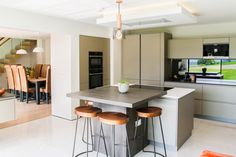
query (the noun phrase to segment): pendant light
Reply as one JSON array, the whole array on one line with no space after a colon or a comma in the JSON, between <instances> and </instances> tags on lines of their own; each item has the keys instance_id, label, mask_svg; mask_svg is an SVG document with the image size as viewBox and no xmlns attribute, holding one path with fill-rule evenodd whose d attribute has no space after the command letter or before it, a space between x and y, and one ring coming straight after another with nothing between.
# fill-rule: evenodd
<instances>
[{"instance_id":1,"label":"pendant light","mask_svg":"<svg viewBox=\"0 0 236 157\"><path fill-rule=\"evenodd\" d=\"M120 4L124 1L122 0L116 0L117 5L118 3L118 7L117 18L116 16L117 20L117 27L116 34L115 35L116 39L121 40L123 38L122 27L122 20L120 10Z\"/></svg>"},{"instance_id":2,"label":"pendant light","mask_svg":"<svg viewBox=\"0 0 236 157\"><path fill-rule=\"evenodd\" d=\"M16 54L27 54L27 51L26 50L22 48L22 38L20 44L20 49L16 51Z\"/></svg>"},{"instance_id":3,"label":"pendant light","mask_svg":"<svg viewBox=\"0 0 236 157\"><path fill-rule=\"evenodd\" d=\"M34 53L40 53L44 52L43 43L42 45L42 40L40 39L37 40L37 45L33 50Z\"/></svg>"}]
</instances>

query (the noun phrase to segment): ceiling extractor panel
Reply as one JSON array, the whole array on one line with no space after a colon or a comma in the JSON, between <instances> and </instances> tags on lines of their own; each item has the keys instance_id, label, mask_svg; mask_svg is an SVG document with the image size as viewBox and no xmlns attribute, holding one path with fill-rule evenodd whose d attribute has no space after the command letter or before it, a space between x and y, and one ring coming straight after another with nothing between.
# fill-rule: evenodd
<instances>
[{"instance_id":1,"label":"ceiling extractor panel","mask_svg":"<svg viewBox=\"0 0 236 157\"><path fill-rule=\"evenodd\" d=\"M141 28L169 26L176 25L195 23L197 22L196 17L190 12L179 4L175 3L161 3L163 4L157 3L159 4L154 4L139 6L135 7L125 8L121 11L122 15L123 29L132 29ZM109 10L105 10L102 14L102 17L97 19L97 24L115 27L116 23L116 13L113 8L113 11Z\"/></svg>"}]
</instances>

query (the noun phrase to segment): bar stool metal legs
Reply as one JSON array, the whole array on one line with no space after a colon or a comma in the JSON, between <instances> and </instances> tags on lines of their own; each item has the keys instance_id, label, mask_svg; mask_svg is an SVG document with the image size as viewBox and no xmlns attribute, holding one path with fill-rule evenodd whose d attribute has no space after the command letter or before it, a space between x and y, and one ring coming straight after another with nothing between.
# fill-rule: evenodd
<instances>
[{"instance_id":1,"label":"bar stool metal legs","mask_svg":"<svg viewBox=\"0 0 236 157\"><path fill-rule=\"evenodd\" d=\"M93 140L92 127L91 122L91 118L85 118L83 133L82 140L87 146L87 150L84 152L82 152L78 154L75 156L75 150L77 135L78 125L78 121L80 118L81 117L77 116L76 123L75 133L74 137L74 141L73 150L72 157L78 157L79 156L83 154L87 154L87 157L88 157L88 153L93 152L94 145L93 142L94 144ZM90 129L91 142L92 144L89 143L89 131ZM84 137L85 127L86 129L86 142L84 138ZM89 149L89 145L92 145L92 149L90 151Z\"/></svg>"},{"instance_id":2,"label":"bar stool metal legs","mask_svg":"<svg viewBox=\"0 0 236 157\"><path fill-rule=\"evenodd\" d=\"M166 147L165 144L165 140L163 130L161 118L161 116L159 116L159 120L160 124L162 137L164 149L165 155L165 157L167 157Z\"/></svg>"},{"instance_id":3,"label":"bar stool metal legs","mask_svg":"<svg viewBox=\"0 0 236 157\"><path fill-rule=\"evenodd\" d=\"M100 132L98 146L97 157L98 157L99 150L100 146L100 139L102 136L104 143L105 150L106 152L106 156L108 157L108 154L106 145L104 133L102 124L101 122ZM115 125L112 125L112 143L113 145L112 150L113 148L112 152L112 154L113 152L112 157L115 157L116 156L115 151L116 153L116 146L121 144L116 144L115 141ZM126 125L124 125L125 127L126 141L127 145L126 146L128 150L128 153L129 157L131 157L130 145L129 144L128 133L126 127Z\"/></svg>"},{"instance_id":4,"label":"bar stool metal legs","mask_svg":"<svg viewBox=\"0 0 236 157\"><path fill-rule=\"evenodd\" d=\"M106 155L108 157L108 154L106 145L104 132L103 127L101 122L100 128L99 135L98 145L97 156L98 157L98 155L100 147L100 142L101 136L103 139L105 149Z\"/></svg>"},{"instance_id":5,"label":"bar stool metal legs","mask_svg":"<svg viewBox=\"0 0 236 157\"><path fill-rule=\"evenodd\" d=\"M154 147L154 151L146 151L144 148L144 142L145 138L144 140L147 130L147 122L148 118L143 118L144 120L144 129L143 144L142 142L143 146L143 152L152 153L154 154L154 157L156 157L156 155L159 155L163 157L167 157L167 154L166 149L164 136L162 124L161 120L161 116L158 116L160 124L162 138L164 150L164 154L166 155L164 155L156 151L155 135L154 124L154 119L152 116L151 121L153 135ZM134 140L136 139L137 133L137 127L135 127ZM137 122L139 119L139 117L137 117Z\"/></svg>"}]
</instances>

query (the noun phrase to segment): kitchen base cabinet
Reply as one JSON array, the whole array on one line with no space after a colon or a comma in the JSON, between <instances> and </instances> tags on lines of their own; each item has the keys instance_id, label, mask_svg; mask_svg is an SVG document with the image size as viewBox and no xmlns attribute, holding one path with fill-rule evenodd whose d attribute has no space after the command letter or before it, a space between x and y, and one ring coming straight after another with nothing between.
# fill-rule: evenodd
<instances>
[{"instance_id":1,"label":"kitchen base cabinet","mask_svg":"<svg viewBox=\"0 0 236 157\"><path fill-rule=\"evenodd\" d=\"M202 113L202 100L196 100L195 98L194 103L194 114L197 115L201 115Z\"/></svg>"},{"instance_id":2,"label":"kitchen base cabinet","mask_svg":"<svg viewBox=\"0 0 236 157\"><path fill-rule=\"evenodd\" d=\"M184 83L172 82L165 82L165 87L173 87L190 88L195 89L194 102L194 111L195 117L199 117L201 118L215 120L233 123L236 123L236 95L235 97L236 86L215 85L205 84Z\"/></svg>"},{"instance_id":3,"label":"kitchen base cabinet","mask_svg":"<svg viewBox=\"0 0 236 157\"><path fill-rule=\"evenodd\" d=\"M3 99L5 100L0 99L0 123L6 122L8 121L15 120L15 99Z\"/></svg>"},{"instance_id":4,"label":"kitchen base cabinet","mask_svg":"<svg viewBox=\"0 0 236 157\"><path fill-rule=\"evenodd\" d=\"M207 116L208 118L217 120L229 122L236 123L236 104L233 104L221 102L203 101L202 104L202 114L203 116Z\"/></svg>"},{"instance_id":5,"label":"kitchen base cabinet","mask_svg":"<svg viewBox=\"0 0 236 157\"><path fill-rule=\"evenodd\" d=\"M206 100L218 102L223 102L236 104L236 98L235 94L236 90L236 86L230 86L214 85L203 85L203 98L201 99Z\"/></svg>"},{"instance_id":6,"label":"kitchen base cabinet","mask_svg":"<svg viewBox=\"0 0 236 157\"><path fill-rule=\"evenodd\" d=\"M171 82L167 82L167 80L164 85L166 87L173 87L186 88L195 89L194 96L194 114L198 115L202 113L202 101L201 103L202 95L202 86L203 86L202 84L186 83Z\"/></svg>"},{"instance_id":7,"label":"kitchen base cabinet","mask_svg":"<svg viewBox=\"0 0 236 157\"><path fill-rule=\"evenodd\" d=\"M178 88L174 88L169 90L168 90L166 95L162 96L161 98L157 98L150 101L149 101L148 105L162 108L162 116L161 114L162 123L167 150L177 151L187 140L191 135L192 134L193 124L193 108L194 108L193 104L194 90L192 89ZM158 146L163 146L161 133L160 129L160 125L158 117L156 117L155 119L154 117L154 121L155 137L156 135L155 141L156 142ZM148 126L149 127L148 132L148 138L151 142L155 142L153 141L151 122L150 120Z\"/></svg>"}]
</instances>

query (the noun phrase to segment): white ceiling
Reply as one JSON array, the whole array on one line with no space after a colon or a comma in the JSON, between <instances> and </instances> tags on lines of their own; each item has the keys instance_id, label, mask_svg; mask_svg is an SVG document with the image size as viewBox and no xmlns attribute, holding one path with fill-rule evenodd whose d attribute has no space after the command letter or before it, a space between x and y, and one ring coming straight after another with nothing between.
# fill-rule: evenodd
<instances>
[{"instance_id":1,"label":"white ceiling","mask_svg":"<svg viewBox=\"0 0 236 157\"><path fill-rule=\"evenodd\" d=\"M51 16L59 17L91 23L96 23L96 19L102 16L102 12L109 10L115 12L117 8L115 0L38 0L40 1L32 0L0 0L0 6L24 10L27 11L34 12ZM235 8L236 4L236 0L122 0L124 1L121 7L123 10L138 7L143 7L147 5L178 2L186 9L191 13L196 14L197 23L201 24L205 23L209 23L228 22L236 21L236 10ZM179 22L175 24L182 25ZM187 23L182 23L183 24Z\"/></svg>"}]
</instances>

